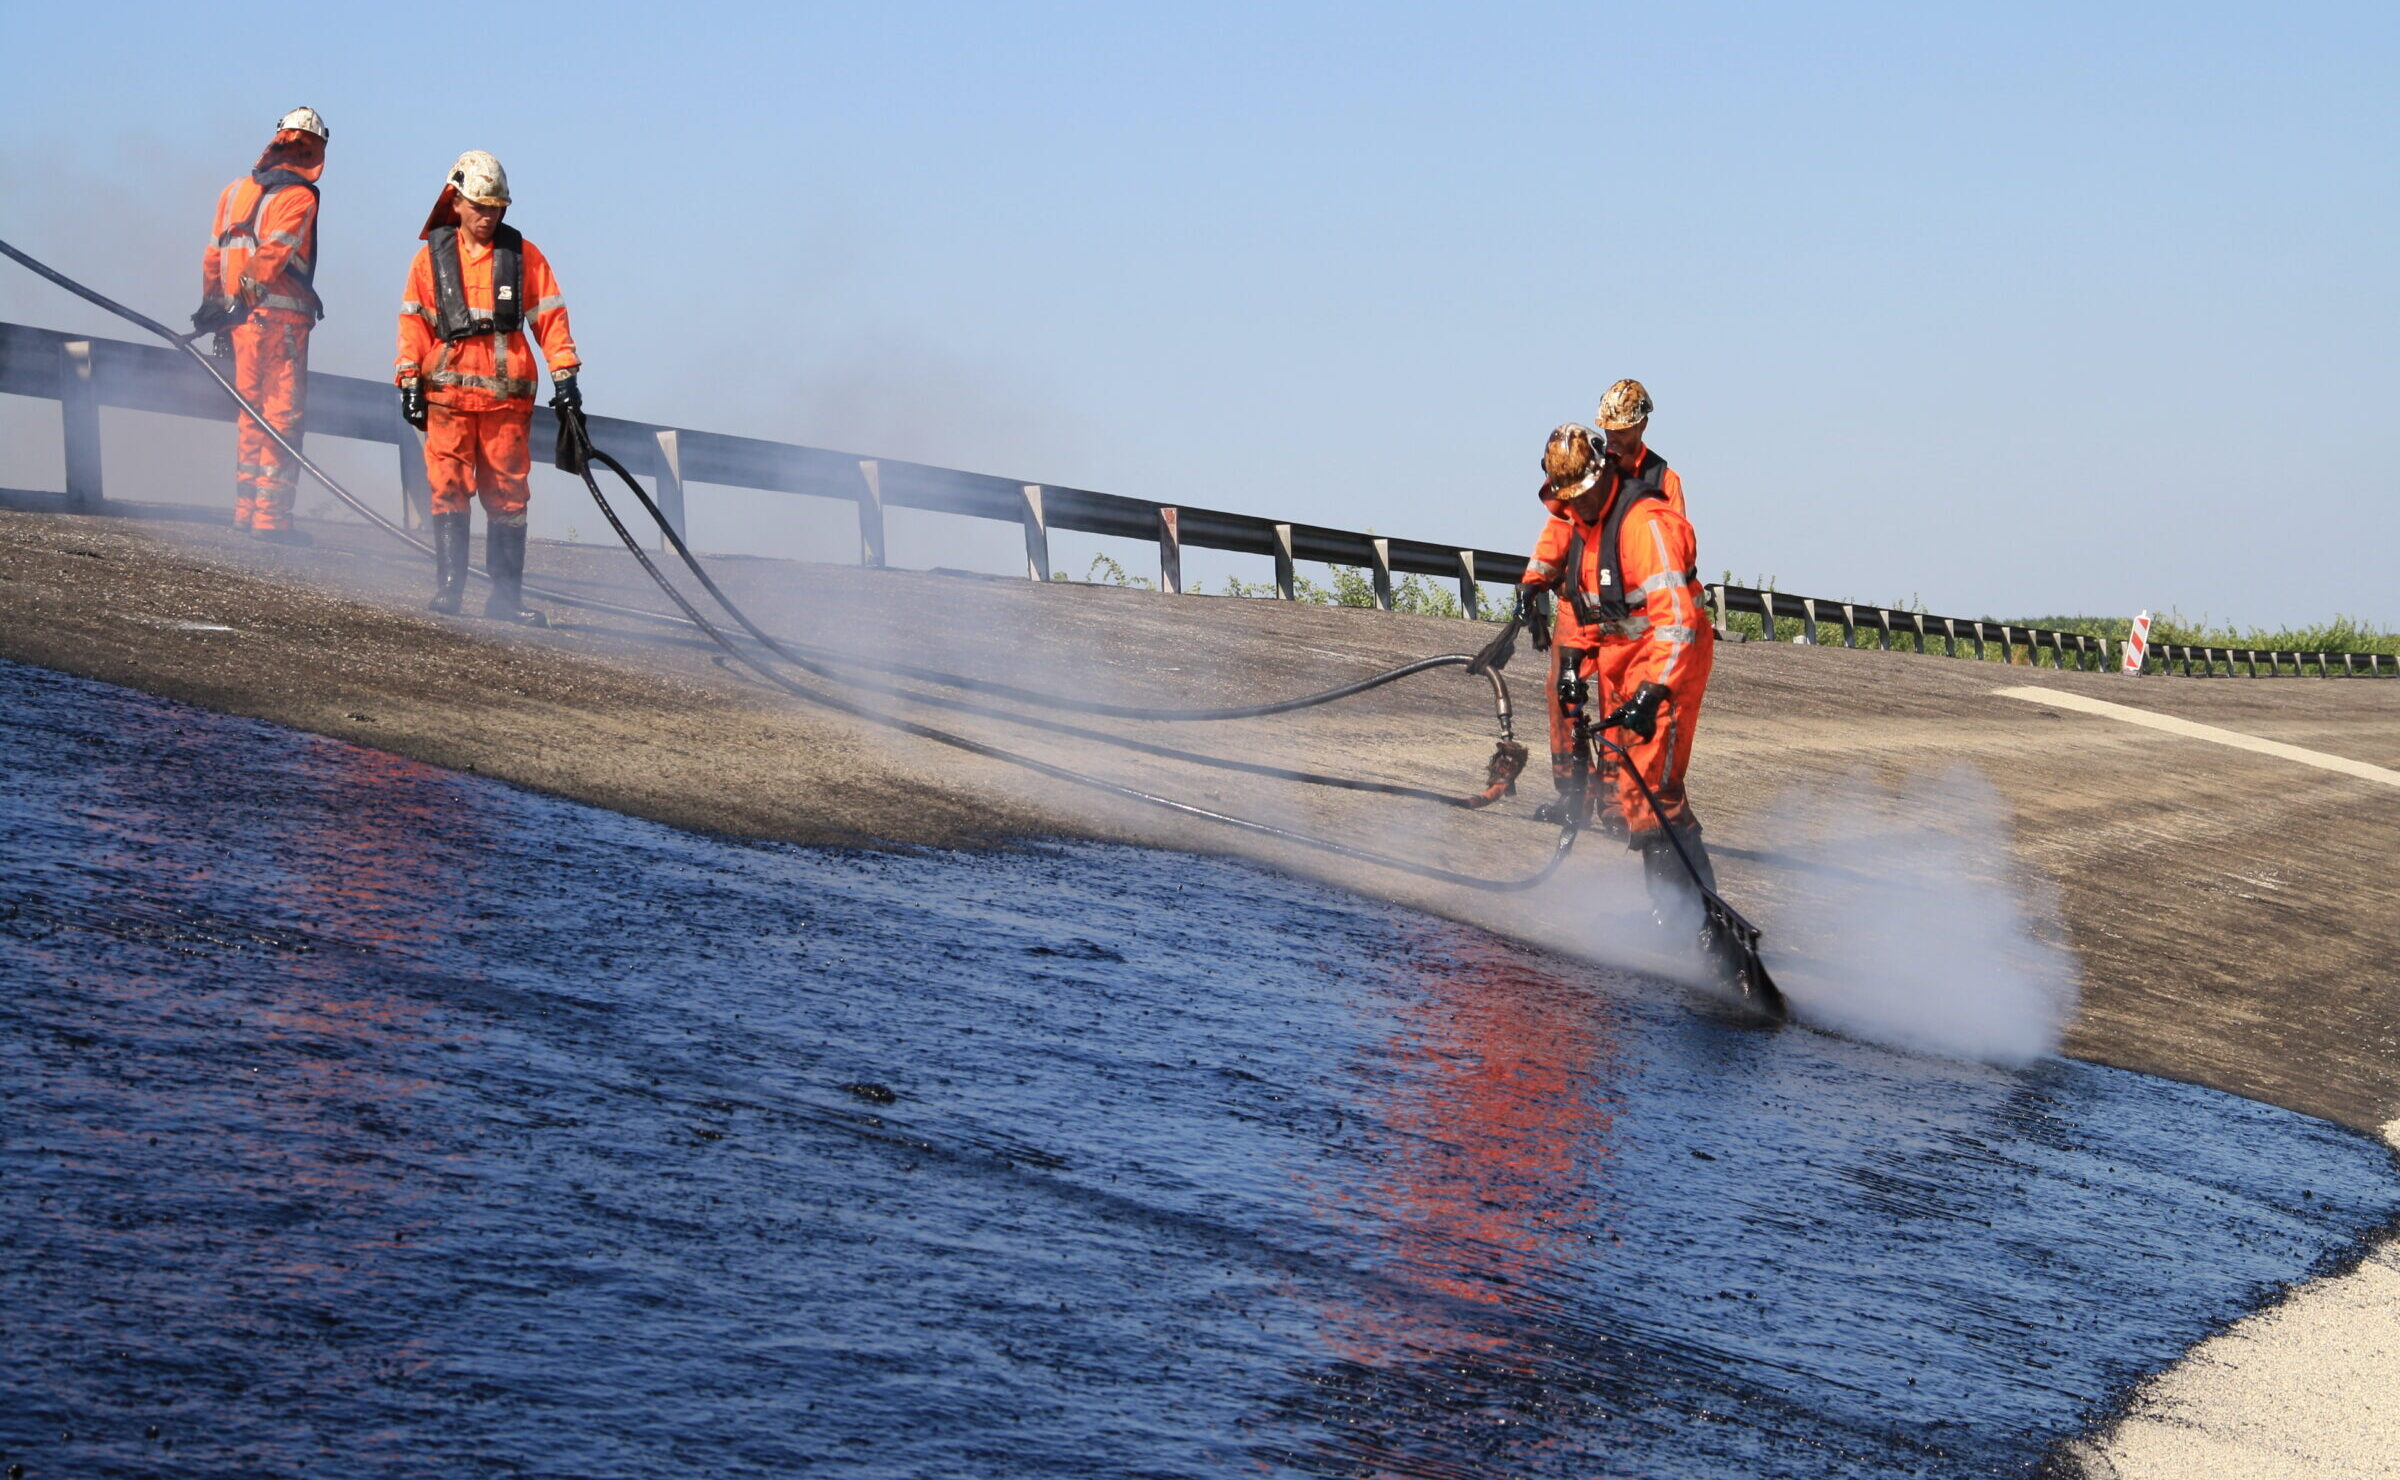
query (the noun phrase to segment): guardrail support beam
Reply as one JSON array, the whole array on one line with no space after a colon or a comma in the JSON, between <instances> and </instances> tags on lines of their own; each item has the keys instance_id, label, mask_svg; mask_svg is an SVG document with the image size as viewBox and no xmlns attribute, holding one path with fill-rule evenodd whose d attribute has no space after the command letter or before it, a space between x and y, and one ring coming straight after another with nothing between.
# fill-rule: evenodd
<instances>
[{"instance_id":1,"label":"guardrail support beam","mask_svg":"<svg viewBox=\"0 0 2400 1480\"><path fill-rule=\"evenodd\" d=\"M1461 610L1465 617L1471 620L1480 619L1480 600L1477 580L1475 555L1472 550L1461 550L1459 554L1459 595Z\"/></svg>"},{"instance_id":2,"label":"guardrail support beam","mask_svg":"<svg viewBox=\"0 0 2400 1480\"><path fill-rule=\"evenodd\" d=\"M1802 638L1809 645L1818 645L1819 641L1817 618L1817 601L1813 598L1802 598L1803 624Z\"/></svg>"},{"instance_id":3,"label":"guardrail support beam","mask_svg":"<svg viewBox=\"0 0 2400 1480\"><path fill-rule=\"evenodd\" d=\"M859 501L858 512L862 567L873 569L886 568L887 552L883 498L880 490L879 461L868 459L857 463L865 485L865 496Z\"/></svg>"},{"instance_id":4,"label":"guardrail support beam","mask_svg":"<svg viewBox=\"0 0 2400 1480\"><path fill-rule=\"evenodd\" d=\"M1052 577L1048 536L1044 505L1044 490L1042 485L1027 484L1022 486L1023 505L1021 513L1029 580L1046 583Z\"/></svg>"},{"instance_id":5,"label":"guardrail support beam","mask_svg":"<svg viewBox=\"0 0 2400 1480\"><path fill-rule=\"evenodd\" d=\"M1378 609L1388 611L1393 610L1393 584L1390 560L1390 542L1388 538L1370 537L1371 563L1371 577L1375 603Z\"/></svg>"},{"instance_id":6,"label":"guardrail support beam","mask_svg":"<svg viewBox=\"0 0 2400 1480\"><path fill-rule=\"evenodd\" d=\"M677 536L688 542L685 486L681 469L681 457L678 430L661 428L654 433L660 459L660 470L656 479L657 493L656 502L665 522ZM672 548L663 529L660 535L660 549Z\"/></svg>"},{"instance_id":7,"label":"guardrail support beam","mask_svg":"<svg viewBox=\"0 0 2400 1480\"><path fill-rule=\"evenodd\" d=\"M1181 563L1182 548L1179 531L1179 510L1172 506L1159 506L1158 520L1161 590L1169 594L1182 594L1183 586Z\"/></svg>"},{"instance_id":8,"label":"guardrail support beam","mask_svg":"<svg viewBox=\"0 0 2400 1480\"><path fill-rule=\"evenodd\" d=\"M1293 547L1293 526L1286 522L1273 525L1274 555L1274 575L1277 598L1287 601L1296 601L1296 574Z\"/></svg>"},{"instance_id":9,"label":"guardrail support beam","mask_svg":"<svg viewBox=\"0 0 2400 1480\"><path fill-rule=\"evenodd\" d=\"M75 512L99 513L105 501L102 473L99 405L93 383L92 343L79 340L63 344L59 380L67 506Z\"/></svg>"}]
</instances>

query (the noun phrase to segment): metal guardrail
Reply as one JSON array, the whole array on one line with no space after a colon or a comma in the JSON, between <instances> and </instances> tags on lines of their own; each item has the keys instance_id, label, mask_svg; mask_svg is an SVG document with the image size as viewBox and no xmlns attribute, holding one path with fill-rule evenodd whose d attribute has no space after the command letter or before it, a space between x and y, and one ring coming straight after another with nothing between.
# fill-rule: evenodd
<instances>
[{"instance_id":1,"label":"metal guardrail","mask_svg":"<svg viewBox=\"0 0 2400 1480\"><path fill-rule=\"evenodd\" d=\"M1181 593L1184 546L1272 557L1278 596L1294 600L1298 560L1368 569L1377 606L1391 609L1395 574L1457 580L1462 609L1479 616L1482 583L1517 584L1528 557L1294 523L828 450L594 415L588 419L595 440L657 485L657 502L681 532L689 482L834 498L856 506L862 564L886 565L885 510L909 508L995 520L1022 528L1029 578L1048 580L1050 530L1159 541L1161 590ZM168 348L0 322L0 393L57 400L61 408L68 508L97 512L105 506L98 413L103 406L227 422L237 414L210 380L184 356ZM2109 668L2121 650L2114 640L2083 634L1877 607L1729 585L1711 585L1706 591L1720 629L1735 611L1759 615L1771 638L1785 619L1799 623L1798 638L1816 644L1825 625L1839 626L1844 648L1871 634L1880 649L1913 642L1915 652L1959 656L1962 641L1982 660L1994 643L2007 663L2021 647L2031 664L2047 649L2058 668ZM307 380L307 429L311 434L386 443L397 447L404 525L420 527L429 508L419 432L402 420L389 383L311 371ZM2151 643L2145 671L2258 676L2304 675L2312 664L2320 676L2400 676L2400 661L2376 654L2278 652ZM531 439L539 447L555 439L555 422L547 408L536 407Z\"/></svg>"}]
</instances>

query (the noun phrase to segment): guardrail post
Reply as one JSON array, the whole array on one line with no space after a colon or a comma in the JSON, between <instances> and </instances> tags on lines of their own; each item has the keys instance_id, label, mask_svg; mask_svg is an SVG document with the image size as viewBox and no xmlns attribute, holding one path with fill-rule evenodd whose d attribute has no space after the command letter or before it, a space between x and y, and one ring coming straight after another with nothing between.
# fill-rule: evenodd
<instances>
[{"instance_id":1,"label":"guardrail post","mask_svg":"<svg viewBox=\"0 0 2400 1480\"><path fill-rule=\"evenodd\" d=\"M1977 661L1984 661L1986 657L1986 624L1980 619L1973 622L1973 644Z\"/></svg>"},{"instance_id":2,"label":"guardrail post","mask_svg":"<svg viewBox=\"0 0 2400 1480\"><path fill-rule=\"evenodd\" d=\"M1029 579L1038 582L1048 582L1052 576L1044 503L1044 489L1042 485L1028 484L1022 486L1021 517Z\"/></svg>"},{"instance_id":3,"label":"guardrail post","mask_svg":"<svg viewBox=\"0 0 2400 1480\"><path fill-rule=\"evenodd\" d=\"M1921 612L1910 613L1915 639L1915 651L1921 655L1927 653L1927 635L1925 623L1925 615Z\"/></svg>"},{"instance_id":4,"label":"guardrail post","mask_svg":"<svg viewBox=\"0 0 2400 1480\"><path fill-rule=\"evenodd\" d=\"M1480 619L1480 600L1476 574L1475 553L1471 550L1460 550L1459 555L1460 572L1459 581L1459 593L1462 612L1469 620Z\"/></svg>"},{"instance_id":5,"label":"guardrail post","mask_svg":"<svg viewBox=\"0 0 2400 1480\"><path fill-rule=\"evenodd\" d=\"M678 538L688 540L685 485L681 472L679 433L674 429L658 429L654 434L660 457L660 470L656 478L657 496L655 501L664 520ZM672 547L662 529L659 547L664 550Z\"/></svg>"},{"instance_id":6,"label":"guardrail post","mask_svg":"<svg viewBox=\"0 0 2400 1480\"><path fill-rule=\"evenodd\" d=\"M2258 650L2246 650L2248 677L2258 677Z\"/></svg>"},{"instance_id":7,"label":"guardrail post","mask_svg":"<svg viewBox=\"0 0 2400 1480\"><path fill-rule=\"evenodd\" d=\"M1293 549L1293 526L1287 523L1273 525L1275 581L1278 598L1287 601L1297 601L1295 563Z\"/></svg>"},{"instance_id":8,"label":"guardrail post","mask_svg":"<svg viewBox=\"0 0 2400 1480\"><path fill-rule=\"evenodd\" d=\"M1879 628L1878 639L1878 651L1889 651L1891 644L1892 624L1891 620L1892 614L1889 609L1877 608L1877 616Z\"/></svg>"},{"instance_id":9,"label":"guardrail post","mask_svg":"<svg viewBox=\"0 0 2400 1480\"><path fill-rule=\"evenodd\" d=\"M78 340L63 343L60 382L60 394L67 507L76 512L99 513L105 501L102 473L99 407L92 380L92 343Z\"/></svg>"},{"instance_id":10,"label":"guardrail post","mask_svg":"<svg viewBox=\"0 0 2400 1480\"><path fill-rule=\"evenodd\" d=\"M1850 649L1855 647L1855 633L1856 623L1853 603L1843 602L1840 607L1843 632L1843 648Z\"/></svg>"},{"instance_id":11,"label":"guardrail post","mask_svg":"<svg viewBox=\"0 0 2400 1480\"><path fill-rule=\"evenodd\" d=\"M1803 624L1802 637L1807 645L1818 645L1818 636L1816 602L1814 598L1802 598Z\"/></svg>"},{"instance_id":12,"label":"guardrail post","mask_svg":"<svg viewBox=\"0 0 2400 1480\"><path fill-rule=\"evenodd\" d=\"M2013 666L2014 662L2011 629L2008 624L1999 624L2001 650L2003 666ZM2031 666L2032 655L2029 649L2028 666Z\"/></svg>"},{"instance_id":13,"label":"guardrail post","mask_svg":"<svg viewBox=\"0 0 2400 1480\"><path fill-rule=\"evenodd\" d=\"M865 459L858 464L866 489L865 497L859 502L858 513L862 567L873 569L885 568L887 555L883 498L880 491L879 460Z\"/></svg>"},{"instance_id":14,"label":"guardrail post","mask_svg":"<svg viewBox=\"0 0 2400 1480\"><path fill-rule=\"evenodd\" d=\"M1714 614L1714 626L1721 632L1729 632L1727 595L1723 583L1705 588L1710 596Z\"/></svg>"},{"instance_id":15,"label":"guardrail post","mask_svg":"<svg viewBox=\"0 0 2400 1480\"><path fill-rule=\"evenodd\" d=\"M1161 590L1169 594L1182 594L1181 550L1178 509L1171 506L1159 506L1158 517Z\"/></svg>"},{"instance_id":16,"label":"guardrail post","mask_svg":"<svg viewBox=\"0 0 2400 1480\"><path fill-rule=\"evenodd\" d=\"M1378 609L1388 611L1393 610L1393 586L1390 562L1390 542L1388 538L1370 537L1371 577L1375 602Z\"/></svg>"},{"instance_id":17,"label":"guardrail post","mask_svg":"<svg viewBox=\"0 0 2400 1480\"><path fill-rule=\"evenodd\" d=\"M402 418L396 405L392 412L400 434L396 437L402 495L401 522L404 528L412 531L427 528L431 513L431 487L425 459L426 434Z\"/></svg>"}]
</instances>

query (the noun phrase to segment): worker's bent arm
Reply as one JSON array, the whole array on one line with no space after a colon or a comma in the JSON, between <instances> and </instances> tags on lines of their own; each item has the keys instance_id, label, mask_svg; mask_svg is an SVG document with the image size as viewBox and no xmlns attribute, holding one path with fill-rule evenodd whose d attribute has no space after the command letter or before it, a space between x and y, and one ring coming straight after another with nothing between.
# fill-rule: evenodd
<instances>
[{"instance_id":1,"label":"worker's bent arm","mask_svg":"<svg viewBox=\"0 0 2400 1480\"><path fill-rule=\"evenodd\" d=\"M395 383L418 377L425 362L431 355L436 343L434 330L436 297L429 248L421 247L413 260L399 315L395 369Z\"/></svg>"},{"instance_id":2,"label":"worker's bent arm","mask_svg":"<svg viewBox=\"0 0 2400 1480\"><path fill-rule=\"evenodd\" d=\"M243 276L245 284L264 294L295 260L304 272L309 268L308 245L317 208L316 196L307 189L289 188L276 191L267 203L259 224L258 242L245 265Z\"/></svg>"},{"instance_id":3,"label":"worker's bent arm","mask_svg":"<svg viewBox=\"0 0 2400 1480\"><path fill-rule=\"evenodd\" d=\"M1662 506L1641 509L1628 519L1621 548L1628 602L1648 619L1640 650L1623 680L1628 691L1646 681L1672 686L1695 671L1689 657L1707 618L1694 593L1693 572L1697 544L1688 521Z\"/></svg>"},{"instance_id":4,"label":"worker's bent arm","mask_svg":"<svg viewBox=\"0 0 2400 1480\"><path fill-rule=\"evenodd\" d=\"M1571 527L1566 519L1554 517L1546 522L1532 556L1528 561L1521 584L1530 588L1546 590L1558 585L1562 577L1572 535Z\"/></svg>"},{"instance_id":5,"label":"worker's bent arm","mask_svg":"<svg viewBox=\"0 0 2400 1480\"><path fill-rule=\"evenodd\" d=\"M529 241L523 245L524 292L527 300L526 317L552 374L579 368L580 358L571 333L567 309L557 279L545 256Z\"/></svg>"}]
</instances>

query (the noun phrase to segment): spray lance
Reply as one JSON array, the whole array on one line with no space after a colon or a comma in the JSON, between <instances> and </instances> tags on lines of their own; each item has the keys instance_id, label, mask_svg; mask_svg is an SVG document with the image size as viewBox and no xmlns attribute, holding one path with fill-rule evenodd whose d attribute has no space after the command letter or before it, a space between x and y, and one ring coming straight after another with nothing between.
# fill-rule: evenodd
<instances>
[{"instance_id":1,"label":"spray lance","mask_svg":"<svg viewBox=\"0 0 2400 1480\"><path fill-rule=\"evenodd\" d=\"M1561 677L1562 700L1570 683L1576 694L1572 718L1576 737L1578 787L1582 785L1587 768L1586 757L1594 745L1612 752L1636 785L1703 906L1704 920L1699 942L1703 956L1717 969L1720 979L1748 1012L1769 1023L1787 1021L1789 1006L1758 951L1762 932L1720 897L1677 828L1665 823L1667 812L1626 746L1604 733L1613 729L1630 729L1647 741L1655 732L1657 709L1670 693L1663 685L1644 682L1627 702L1596 722L1583 710L1581 678Z\"/></svg>"}]
</instances>

